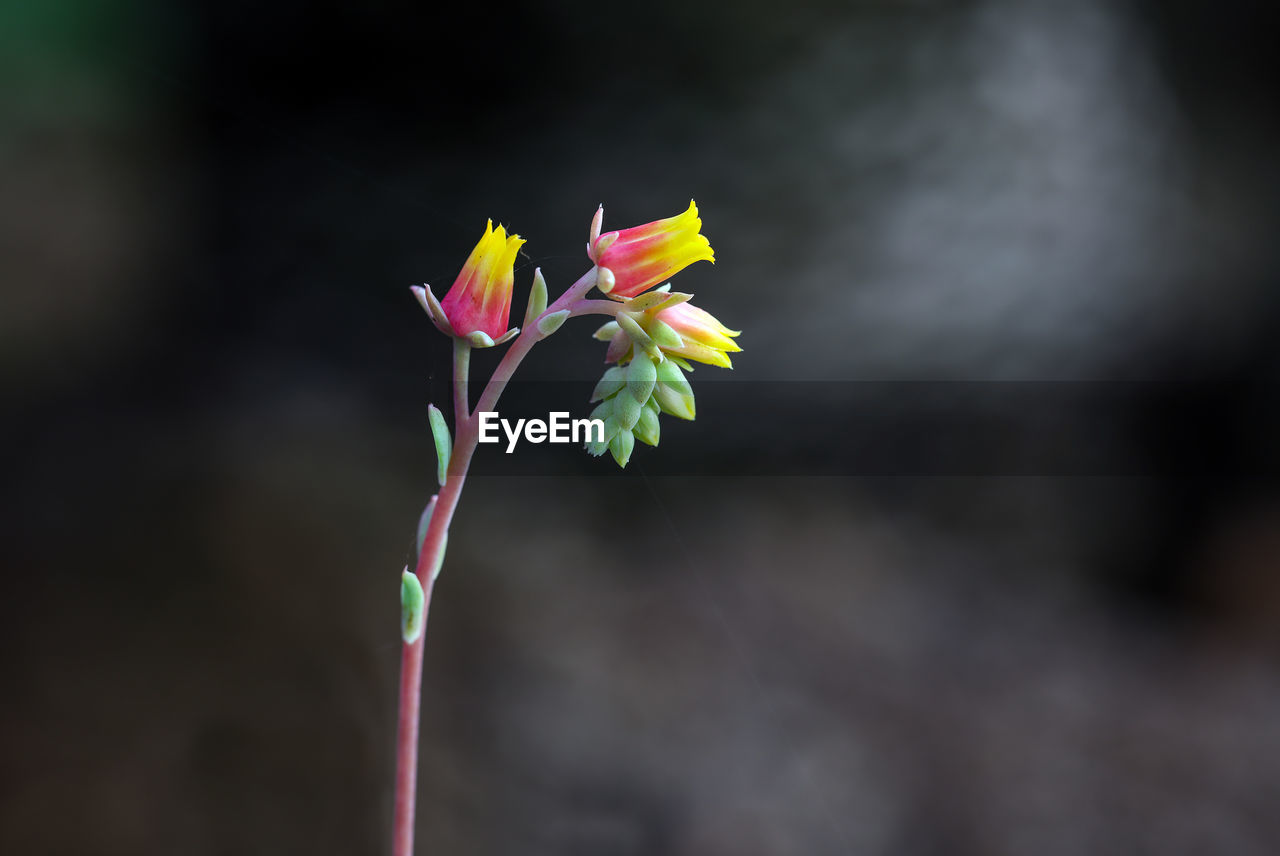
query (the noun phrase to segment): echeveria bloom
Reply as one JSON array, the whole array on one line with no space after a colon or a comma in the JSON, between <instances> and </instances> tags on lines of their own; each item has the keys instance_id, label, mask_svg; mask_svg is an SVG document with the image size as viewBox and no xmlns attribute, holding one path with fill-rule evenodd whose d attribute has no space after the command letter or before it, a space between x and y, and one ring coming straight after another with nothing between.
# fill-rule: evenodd
<instances>
[{"instance_id":1,"label":"echeveria bloom","mask_svg":"<svg viewBox=\"0 0 1280 856\"><path fill-rule=\"evenodd\" d=\"M627 302L626 307L619 310L615 321L607 323L596 331L595 338L610 343L604 360L610 363L626 363L639 349L647 352L655 359L674 357L732 369L730 354L743 350L732 338L740 336L740 331L731 330L709 313L687 302L690 295L681 293L665 295L660 290Z\"/></svg>"},{"instance_id":2,"label":"echeveria bloom","mask_svg":"<svg viewBox=\"0 0 1280 856\"><path fill-rule=\"evenodd\" d=\"M730 329L709 313L686 301L656 312L656 320L663 322L680 336L682 343L680 347L662 347L663 352L699 362L726 368L733 368L728 354L743 350L732 339L741 333Z\"/></svg>"},{"instance_id":3,"label":"echeveria bloom","mask_svg":"<svg viewBox=\"0 0 1280 856\"><path fill-rule=\"evenodd\" d=\"M483 235L467 260L453 286L439 304L456 336L472 339L473 343L486 344L485 337L491 342L501 340L508 329L514 279L513 271L516 254L525 241L517 235L508 236L503 225L494 230L490 219ZM484 335L474 337L475 332Z\"/></svg>"},{"instance_id":4,"label":"echeveria bloom","mask_svg":"<svg viewBox=\"0 0 1280 856\"><path fill-rule=\"evenodd\" d=\"M613 286L608 292L611 297L622 299L633 297L666 280L696 261L707 260L714 263L714 254L707 238L700 233L701 220L693 200L685 212L673 217L601 235L589 245L591 256L599 268L607 269L612 273Z\"/></svg>"}]
</instances>

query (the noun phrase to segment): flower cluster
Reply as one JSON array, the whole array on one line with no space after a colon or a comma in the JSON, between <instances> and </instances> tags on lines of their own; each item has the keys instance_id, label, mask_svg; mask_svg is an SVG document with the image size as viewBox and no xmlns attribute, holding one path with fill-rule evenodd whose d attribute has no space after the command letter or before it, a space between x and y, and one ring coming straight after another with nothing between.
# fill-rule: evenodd
<instances>
[{"instance_id":1,"label":"flower cluster","mask_svg":"<svg viewBox=\"0 0 1280 856\"><path fill-rule=\"evenodd\" d=\"M637 440L656 447L659 439L659 413L691 421L695 416L694 396L685 375L695 362L732 369L730 354L741 350L734 340L739 334L690 301L692 294L671 291L667 280L697 261L716 261L710 243L702 233L697 206L692 200L687 210L676 216L633 227L601 234L602 208L597 211L591 225L587 253L594 266L576 296L580 298L593 283L610 301L571 300L569 293L548 309L545 283L536 271L524 324L539 339L551 334L571 315L596 313L614 316L594 334L607 343L606 362L610 364L590 400L598 403L591 417L605 423L604 440L587 444L588 451L599 457L607 448L620 466L626 467ZM514 261L525 240L490 223L443 300L437 300L428 285L414 286L412 291L441 332L477 347L494 347L516 337L521 329L508 327L514 280Z\"/></svg>"},{"instance_id":2,"label":"flower cluster","mask_svg":"<svg viewBox=\"0 0 1280 856\"><path fill-rule=\"evenodd\" d=\"M594 337L609 343L605 362L616 364L607 370L592 395L592 402L599 402L591 417L605 422L604 440L586 444L589 453L598 456L608 449L620 466L626 467L637 440L656 447L660 435L658 419L660 412L691 421L696 415L694 395L684 373L693 370L691 361L732 369L730 354L742 350L733 340L740 333L726 327L711 314L689 303L691 294L670 291L670 285L652 287L699 260L715 261L713 251L701 230L696 205L691 201L688 211L675 217L595 237L596 220L589 250L598 267L601 290L620 303L612 320L597 330Z\"/></svg>"},{"instance_id":3,"label":"flower cluster","mask_svg":"<svg viewBox=\"0 0 1280 856\"><path fill-rule=\"evenodd\" d=\"M591 399L597 404L593 415L605 428L602 440L595 424L574 419L571 437L556 438L556 412L549 425L531 419L523 434L532 442L577 442L577 429L589 424L587 450L597 457L609 450L619 465L626 467L637 441L657 446L660 413L691 421L695 416L695 398L685 375L697 362L731 369L731 354L741 350L734 340L739 334L689 302L692 295L673 291L665 281L697 261L716 261L708 239L703 235L696 205L691 201L687 210L677 216L601 235L602 207L591 222L587 250L592 266L550 304L546 282L538 269L534 271L522 328L509 327L516 258L525 240L490 221L447 294L439 301L428 285L413 286L411 290L438 329L453 339L453 433L441 410L431 403L427 412L436 451L439 493L431 497L419 521L415 564L401 573L401 636L403 640L393 842L394 856L412 856L413 846L419 700L421 693L423 635L432 587L444 561L450 526L474 451L485 438L498 401L520 363L536 343L555 333L571 316L595 314L612 317L595 335L607 343L607 368ZM496 346L514 340L498 362L473 407L470 391L471 349ZM518 420L514 431L501 419L512 450L523 420ZM586 299L593 287L611 299Z\"/></svg>"}]
</instances>

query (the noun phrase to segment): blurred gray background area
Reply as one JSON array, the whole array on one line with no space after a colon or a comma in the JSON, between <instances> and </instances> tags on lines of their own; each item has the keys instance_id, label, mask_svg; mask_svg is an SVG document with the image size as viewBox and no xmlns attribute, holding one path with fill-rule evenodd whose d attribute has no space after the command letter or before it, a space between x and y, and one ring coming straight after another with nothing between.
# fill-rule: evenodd
<instances>
[{"instance_id":1,"label":"blurred gray background area","mask_svg":"<svg viewBox=\"0 0 1280 856\"><path fill-rule=\"evenodd\" d=\"M379 854L389 850L398 645L398 577L435 475L425 406L448 400L449 348L408 294L412 282L447 288L490 217L529 239L517 266L517 312L536 265L560 288L584 271L587 223L600 202L613 229L675 214L695 197L717 257L675 281L742 335L734 371L698 370L699 420L665 424L660 448L639 448L626 472L570 447L480 452L453 528L426 638L418 853L624 856L1274 854L1280 846L1280 460L1280 186L1276 32L1261 2L977 0L970 2L688 2L429 5L55 0L0 9L0 500L0 669L0 852L18 854ZM507 406L533 416L553 394L582 409L604 352L578 320L534 351Z\"/></svg>"}]
</instances>

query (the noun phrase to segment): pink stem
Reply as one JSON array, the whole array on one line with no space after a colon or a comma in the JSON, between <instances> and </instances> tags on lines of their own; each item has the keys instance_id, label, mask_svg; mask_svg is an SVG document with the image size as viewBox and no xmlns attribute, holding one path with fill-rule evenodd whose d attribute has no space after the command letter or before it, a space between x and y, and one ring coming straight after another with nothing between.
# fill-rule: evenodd
<instances>
[{"instance_id":1,"label":"pink stem","mask_svg":"<svg viewBox=\"0 0 1280 856\"><path fill-rule=\"evenodd\" d=\"M403 644L399 700L399 718L397 734L397 763L392 856L412 856L415 824L417 756L424 638L434 582L433 572L464 483L477 438L473 422L465 415L465 393L470 349L464 342L455 349L454 388L462 393L455 399L455 411L456 434L444 486L438 496L415 571L424 591L423 629L415 642Z\"/></svg>"},{"instance_id":2,"label":"pink stem","mask_svg":"<svg viewBox=\"0 0 1280 856\"><path fill-rule=\"evenodd\" d=\"M399 718L397 740L397 761L392 852L397 856L411 856L413 848L419 716L423 655L423 635L413 643L403 645L399 700ZM429 605L431 589L424 589L424 611Z\"/></svg>"},{"instance_id":3,"label":"pink stem","mask_svg":"<svg viewBox=\"0 0 1280 856\"><path fill-rule=\"evenodd\" d=\"M593 300L581 299L572 303L569 307L572 316L577 316L591 314L602 314L615 316L624 304L611 300Z\"/></svg>"},{"instance_id":4,"label":"pink stem","mask_svg":"<svg viewBox=\"0 0 1280 856\"><path fill-rule=\"evenodd\" d=\"M454 338L454 382L453 386L455 425L469 417L469 369L471 345L466 339Z\"/></svg>"},{"instance_id":5,"label":"pink stem","mask_svg":"<svg viewBox=\"0 0 1280 856\"><path fill-rule=\"evenodd\" d=\"M481 412L493 411L506 384L527 353L541 337L536 321L522 330L506 353L491 377L473 412L473 416ZM563 294L540 315L539 319L556 312L573 307L596 283L596 271L594 267L582 276Z\"/></svg>"},{"instance_id":6,"label":"pink stem","mask_svg":"<svg viewBox=\"0 0 1280 856\"><path fill-rule=\"evenodd\" d=\"M522 331L509 348L490 379L474 411L467 410L467 391L470 347L461 339L454 349L455 434L452 453L445 482L438 496L415 572L424 590L424 629L413 644L403 644L400 683L392 856L412 856L414 839L418 740L425 626L433 588L433 571L460 496L478 439L478 413L494 409L507 382L533 345L541 338L535 322ZM578 279L541 317L568 308L583 297L595 284L595 267Z\"/></svg>"}]
</instances>

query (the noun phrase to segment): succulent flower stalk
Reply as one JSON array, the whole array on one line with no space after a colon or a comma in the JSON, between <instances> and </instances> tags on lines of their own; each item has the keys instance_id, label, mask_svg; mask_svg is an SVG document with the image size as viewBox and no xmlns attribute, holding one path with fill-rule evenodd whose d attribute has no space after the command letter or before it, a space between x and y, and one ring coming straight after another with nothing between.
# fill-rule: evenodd
<instances>
[{"instance_id":1,"label":"succulent flower stalk","mask_svg":"<svg viewBox=\"0 0 1280 856\"><path fill-rule=\"evenodd\" d=\"M599 425L586 433L586 450L597 457L608 451L619 466L626 467L638 444L657 447L661 434L661 415L694 421L697 403L685 373L693 371L691 361L732 368L729 354L742 350L733 339L740 334L688 302L692 296L659 284L697 261L716 261L708 239L703 236L695 202L686 211L674 217L602 234L603 207L595 212L586 249L593 265L550 303L546 281L536 269L521 329L509 328L515 258L525 240L489 223L452 286L440 301L424 283L410 289L438 329L453 338L453 431L435 404L427 409L437 453L439 490L420 517L416 541L416 563L401 576L402 640L392 856L413 856L424 633L433 587L447 551L449 528L477 445L484 440L484 420L493 415L502 392L533 345L555 333L571 317L594 314L613 317L595 336L609 343L604 376L591 395ZM472 408L469 392L471 347L491 347L513 338ZM610 299L586 299L593 287Z\"/></svg>"}]
</instances>

